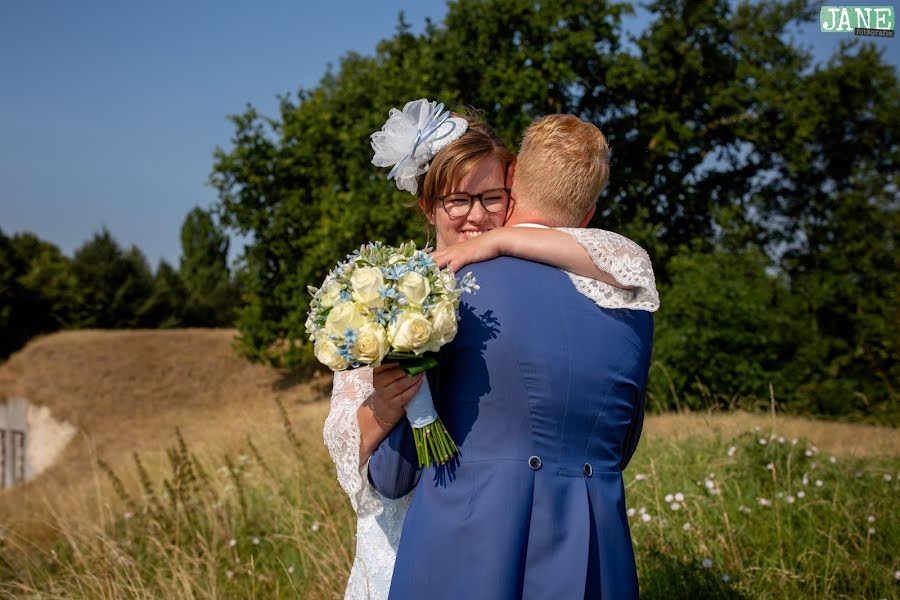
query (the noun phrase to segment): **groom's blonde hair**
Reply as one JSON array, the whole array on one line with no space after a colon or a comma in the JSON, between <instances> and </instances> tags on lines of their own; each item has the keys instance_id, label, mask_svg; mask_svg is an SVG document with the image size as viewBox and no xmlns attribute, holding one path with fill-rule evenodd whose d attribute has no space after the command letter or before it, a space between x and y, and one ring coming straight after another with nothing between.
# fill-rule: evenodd
<instances>
[{"instance_id":1,"label":"groom's blonde hair","mask_svg":"<svg viewBox=\"0 0 900 600\"><path fill-rule=\"evenodd\" d=\"M525 131L517 160L512 189L517 208L528 214L539 214L552 226L577 226L595 204L600 193L609 180L609 148L606 138L596 126L572 115L553 114L537 119Z\"/></svg>"}]
</instances>

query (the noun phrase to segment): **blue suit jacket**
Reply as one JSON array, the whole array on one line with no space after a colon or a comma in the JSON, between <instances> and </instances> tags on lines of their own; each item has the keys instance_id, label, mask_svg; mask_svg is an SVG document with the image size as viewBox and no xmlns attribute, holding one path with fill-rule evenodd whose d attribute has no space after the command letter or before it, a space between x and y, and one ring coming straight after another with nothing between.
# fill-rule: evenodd
<instances>
[{"instance_id":1,"label":"blue suit jacket","mask_svg":"<svg viewBox=\"0 0 900 600\"><path fill-rule=\"evenodd\" d=\"M390 596L394 600L426 597L439 599L598 598L637 598L636 571L625 506L622 473L639 439L652 336L652 315L642 311L601 309L577 292L564 272L541 264L504 257L473 266L481 290L475 296L464 296L457 338L441 350L437 372L429 375L438 412L461 451L457 462L417 471L411 431L405 418L369 460L371 483L386 497L399 497L417 488L401 536Z\"/></svg>"}]
</instances>

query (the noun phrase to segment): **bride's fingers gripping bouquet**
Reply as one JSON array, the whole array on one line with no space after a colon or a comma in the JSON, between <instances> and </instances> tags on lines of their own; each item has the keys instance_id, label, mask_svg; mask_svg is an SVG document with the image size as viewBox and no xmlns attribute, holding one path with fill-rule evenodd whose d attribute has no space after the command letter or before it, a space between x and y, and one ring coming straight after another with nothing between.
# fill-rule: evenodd
<instances>
[{"instance_id":1,"label":"bride's fingers gripping bouquet","mask_svg":"<svg viewBox=\"0 0 900 600\"><path fill-rule=\"evenodd\" d=\"M478 288L470 273L459 279L448 269L440 270L426 251L417 250L411 241L396 248L376 242L362 246L331 271L320 288L309 288L313 295L306 329L318 360L336 372L365 365L377 367L386 359L399 364L408 376L418 375L437 365L434 353L454 338L457 331L459 296L465 292L474 293ZM458 449L435 411L429 387L423 383L404 409L412 426L420 466L445 463L458 454Z\"/></svg>"}]
</instances>

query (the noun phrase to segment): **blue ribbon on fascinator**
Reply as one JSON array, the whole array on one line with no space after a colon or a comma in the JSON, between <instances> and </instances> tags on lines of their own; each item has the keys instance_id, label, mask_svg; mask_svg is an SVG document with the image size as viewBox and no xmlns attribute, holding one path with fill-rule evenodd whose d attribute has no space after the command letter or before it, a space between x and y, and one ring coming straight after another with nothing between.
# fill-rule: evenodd
<instances>
[{"instance_id":1,"label":"blue ribbon on fascinator","mask_svg":"<svg viewBox=\"0 0 900 600\"><path fill-rule=\"evenodd\" d=\"M387 175L387 179L393 179L397 171L402 164L408 160L413 160L417 149L422 143L430 138L450 117L450 111L444 111L445 106L444 103L439 103L429 111L428 124L422 129L418 129L412 148L409 153L396 164ZM455 128L455 123L453 127L444 134L433 139L435 140L442 139L452 133Z\"/></svg>"}]
</instances>

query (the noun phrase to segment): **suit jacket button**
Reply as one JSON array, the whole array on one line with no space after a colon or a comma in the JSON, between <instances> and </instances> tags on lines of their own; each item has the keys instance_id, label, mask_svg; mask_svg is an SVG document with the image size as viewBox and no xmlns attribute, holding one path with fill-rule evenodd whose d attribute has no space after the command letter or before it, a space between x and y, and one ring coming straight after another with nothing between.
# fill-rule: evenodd
<instances>
[{"instance_id":1,"label":"suit jacket button","mask_svg":"<svg viewBox=\"0 0 900 600\"><path fill-rule=\"evenodd\" d=\"M542 464L541 459L537 456L531 456L528 461L529 467L533 470L537 470L541 468Z\"/></svg>"},{"instance_id":2,"label":"suit jacket button","mask_svg":"<svg viewBox=\"0 0 900 600\"><path fill-rule=\"evenodd\" d=\"M583 467L583 471L586 477L591 477L592 473L592 468L590 464L589 463L585 463Z\"/></svg>"}]
</instances>

